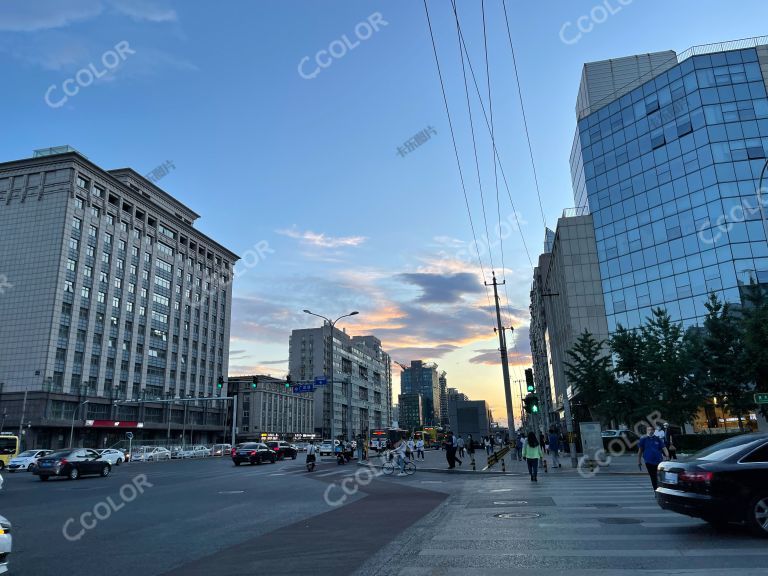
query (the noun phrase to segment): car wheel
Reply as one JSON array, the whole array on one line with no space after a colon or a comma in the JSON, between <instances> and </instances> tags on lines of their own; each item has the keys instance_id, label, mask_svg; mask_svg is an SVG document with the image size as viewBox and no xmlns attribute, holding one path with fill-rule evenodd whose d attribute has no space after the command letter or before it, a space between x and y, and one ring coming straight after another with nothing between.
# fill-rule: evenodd
<instances>
[{"instance_id":1,"label":"car wheel","mask_svg":"<svg viewBox=\"0 0 768 576\"><path fill-rule=\"evenodd\" d=\"M77 480L80 476L79 471L76 467L72 467L67 476L69 480Z\"/></svg>"},{"instance_id":2,"label":"car wheel","mask_svg":"<svg viewBox=\"0 0 768 576\"><path fill-rule=\"evenodd\" d=\"M108 477L111 472L111 466L107 464L108 465L103 466L101 472L101 476L104 477Z\"/></svg>"},{"instance_id":3,"label":"car wheel","mask_svg":"<svg viewBox=\"0 0 768 576\"><path fill-rule=\"evenodd\" d=\"M295 460L297 459L297 454L293 454L292 459Z\"/></svg>"},{"instance_id":4,"label":"car wheel","mask_svg":"<svg viewBox=\"0 0 768 576\"><path fill-rule=\"evenodd\" d=\"M753 499L749 505L748 522L751 530L757 535L764 537L768 537L768 494L764 494Z\"/></svg>"},{"instance_id":5,"label":"car wheel","mask_svg":"<svg viewBox=\"0 0 768 576\"><path fill-rule=\"evenodd\" d=\"M118 458L116 462L117 467L118 466L122 463L122 459Z\"/></svg>"},{"instance_id":6,"label":"car wheel","mask_svg":"<svg viewBox=\"0 0 768 576\"><path fill-rule=\"evenodd\" d=\"M0 471L2 471L4 469L5 465L3 461L1 459L0 462Z\"/></svg>"},{"instance_id":7,"label":"car wheel","mask_svg":"<svg viewBox=\"0 0 768 576\"><path fill-rule=\"evenodd\" d=\"M235 466L240 466L241 462L239 461L233 461Z\"/></svg>"},{"instance_id":8,"label":"car wheel","mask_svg":"<svg viewBox=\"0 0 768 576\"><path fill-rule=\"evenodd\" d=\"M49 476L45 475L40 475L39 478L42 481L47 481L49 478Z\"/></svg>"}]
</instances>

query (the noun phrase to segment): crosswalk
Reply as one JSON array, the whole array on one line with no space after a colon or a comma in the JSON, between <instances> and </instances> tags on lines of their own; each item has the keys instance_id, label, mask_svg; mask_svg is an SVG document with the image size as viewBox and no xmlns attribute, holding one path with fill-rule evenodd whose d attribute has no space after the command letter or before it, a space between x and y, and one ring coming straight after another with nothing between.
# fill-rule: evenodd
<instances>
[{"instance_id":1,"label":"crosswalk","mask_svg":"<svg viewBox=\"0 0 768 576\"><path fill-rule=\"evenodd\" d=\"M433 574L470 576L503 573L546 575L682 574L719 575L738 570L739 574L768 574L768 541L750 535L746 529L736 526L718 531L702 521L663 510L657 505L647 476L600 475L590 479L556 471L539 477L539 482L531 483L527 477L504 477L465 482L463 489L449 499L439 512L424 520L418 528L387 548L392 559L374 573L383 576L412 576ZM407 554L398 554L397 546L407 546Z\"/></svg>"}]
</instances>

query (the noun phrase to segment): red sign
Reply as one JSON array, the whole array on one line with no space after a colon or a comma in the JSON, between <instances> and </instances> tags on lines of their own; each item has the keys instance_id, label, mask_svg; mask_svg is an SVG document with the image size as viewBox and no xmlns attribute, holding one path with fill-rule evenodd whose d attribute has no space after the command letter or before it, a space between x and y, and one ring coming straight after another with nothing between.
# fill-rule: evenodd
<instances>
[{"instance_id":1,"label":"red sign","mask_svg":"<svg viewBox=\"0 0 768 576\"><path fill-rule=\"evenodd\" d=\"M144 422L130 421L95 420L86 420L85 424L87 427L110 428L143 428Z\"/></svg>"}]
</instances>

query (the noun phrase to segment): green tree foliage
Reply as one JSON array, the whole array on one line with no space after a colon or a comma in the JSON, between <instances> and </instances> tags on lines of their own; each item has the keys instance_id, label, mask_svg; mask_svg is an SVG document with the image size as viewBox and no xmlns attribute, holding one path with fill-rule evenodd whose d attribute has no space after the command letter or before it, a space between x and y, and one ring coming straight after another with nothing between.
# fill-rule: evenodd
<instances>
[{"instance_id":1,"label":"green tree foliage","mask_svg":"<svg viewBox=\"0 0 768 576\"><path fill-rule=\"evenodd\" d=\"M768 296L764 287L753 282L743 288L743 298L744 305L741 311L740 324L743 337L743 366L746 378L754 383L754 391L761 392L768 392ZM768 408L764 404L761 408L764 416L768 417Z\"/></svg>"},{"instance_id":2,"label":"green tree foliage","mask_svg":"<svg viewBox=\"0 0 768 576\"><path fill-rule=\"evenodd\" d=\"M596 340L586 329L579 337L574 345L567 353L570 360L565 362L565 371L569 382L580 395L589 410L593 420L597 419L604 423L608 423L612 420L622 422L626 415L622 413L622 404L617 401L622 395L617 382L612 372L610 356L606 354L605 342Z\"/></svg>"}]
</instances>

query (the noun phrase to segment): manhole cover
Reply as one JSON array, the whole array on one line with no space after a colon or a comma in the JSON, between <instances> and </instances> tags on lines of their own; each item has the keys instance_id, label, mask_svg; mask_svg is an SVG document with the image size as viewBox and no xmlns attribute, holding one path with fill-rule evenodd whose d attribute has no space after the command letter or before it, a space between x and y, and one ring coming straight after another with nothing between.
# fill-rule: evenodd
<instances>
[{"instance_id":1,"label":"manhole cover","mask_svg":"<svg viewBox=\"0 0 768 576\"><path fill-rule=\"evenodd\" d=\"M229 491L219 491L218 493L223 495L232 494L240 494L244 493L244 490L233 490Z\"/></svg>"},{"instance_id":2,"label":"manhole cover","mask_svg":"<svg viewBox=\"0 0 768 576\"><path fill-rule=\"evenodd\" d=\"M513 500L509 501L494 501L494 505L525 505L529 503L526 501L516 500Z\"/></svg>"},{"instance_id":3,"label":"manhole cover","mask_svg":"<svg viewBox=\"0 0 768 576\"><path fill-rule=\"evenodd\" d=\"M620 506L618 504L610 503L594 503L592 504L587 504L587 506L599 508L615 508Z\"/></svg>"},{"instance_id":4,"label":"manhole cover","mask_svg":"<svg viewBox=\"0 0 768 576\"><path fill-rule=\"evenodd\" d=\"M497 518L504 519L530 519L537 518L541 516L540 514L525 512L521 512L517 513L503 513L493 515Z\"/></svg>"},{"instance_id":5,"label":"manhole cover","mask_svg":"<svg viewBox=\"0 0 768 576\"><path fill-rule=\"evenodd\" d=\"M602 523L609 524L619 524L623 525L628 524L638 524L642 523L642 520L631 518L623 518L617 517L619 518L602 518L598 520Z\"/></svg>"}]
</instances>

